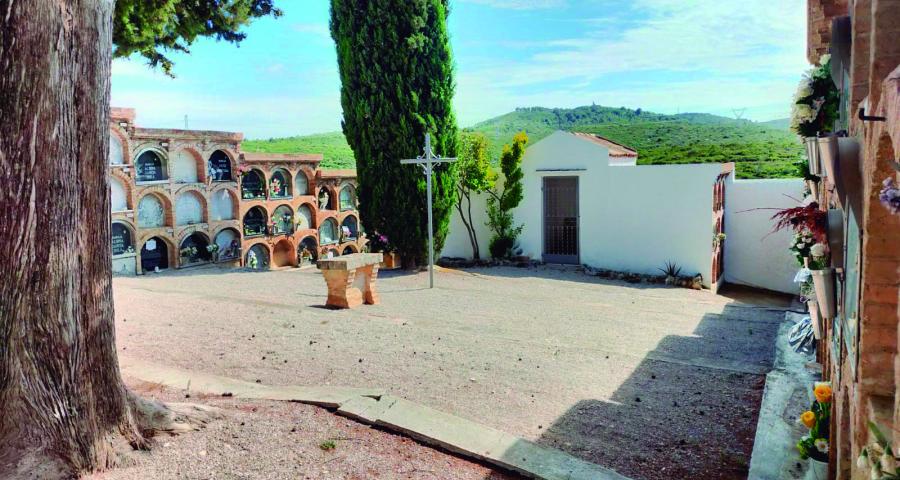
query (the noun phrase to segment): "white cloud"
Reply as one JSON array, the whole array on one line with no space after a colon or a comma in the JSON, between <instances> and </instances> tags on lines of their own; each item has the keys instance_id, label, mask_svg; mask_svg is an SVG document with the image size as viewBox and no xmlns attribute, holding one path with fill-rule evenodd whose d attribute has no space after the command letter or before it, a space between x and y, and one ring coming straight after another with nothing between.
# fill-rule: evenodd
<instances>
[{"instance_id":1,"label":"white cloud","mask_svg":"<svg viewBox=\"0 0 900 480\"><path fill-rule=\"evenodd\" d=\"M568 106L588 104L593 101L606 105L628 105L675 110L680 103L687 109L707 111L728 106L741 107L783 101L786 114L790 93L805 65L805 6L803 0L785 0L774 10L768 0L727 1L714 0L634 0L631 7L642 16L629 17L622 30L611 34L608 21L577 37L560 39L546 43L547 48L521 61L500 62L481 69L459 69L460 117L470 117L469 111L483 113L482 119L508 110L512 107L529 105ZM603 83L618 74L639 78L617 89L592 92L583 88L587 85ZM501 110L489 111L491 103ZM690 82L678 78L698 78Z\"/></svg>"},{"instance_id":2,"label":"white cloud","mask_svg":"<svg viewBox=\"0 0 900 480\"><path fill-rule=\"evenodd\" d=\"M504 9L525 10L559 8L567 5L566 0L461 0L466 3L477 4L489 6L495 8Z\"/></svg>"}]
</instances>

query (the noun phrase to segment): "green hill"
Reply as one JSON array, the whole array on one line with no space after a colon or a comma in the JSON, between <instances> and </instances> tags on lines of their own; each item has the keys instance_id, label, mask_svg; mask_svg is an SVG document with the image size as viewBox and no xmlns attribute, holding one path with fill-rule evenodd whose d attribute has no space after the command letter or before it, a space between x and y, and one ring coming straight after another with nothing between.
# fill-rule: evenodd
<instances>
[{"instance_id":1,"label":"green hill","mask_svg":"<svg viewBox=\"0 0 900 480\"><path fill-rule=\"evenodd\" d=\"M742 178L775 178L796 176L793 163L802 156L802 147L794 135L774 122L775 126L701 113L690 113L667 115L628 109L604 107L595 105L568 109L552 109L539 107L523 108L475 125L467 130L483 132L491 140L491 157L498 158L503 145L518 131L526 130L532 144L556 130L575 131L598 134L636 149L639 154L638 164L667 164L736 162L738 176Z\"/></svg>"},{"instance_id":2,"label":"green hill","mask_svg":"<svg viewBox=\"0 0 900 480\"><path fill-rule=\"evenodd\" d=\"M244 140L241 145L242 150L249 152L278 153L321 153L324 157L321 168L334 169L355 168L355 162L353 153L341 132L328 133L261 140Z\"/></svg>"},{"instance_id":3,"label":"green hill","mask_svg":"<svg viewBox=\"0 0 900 480\"><path fill-rule=\"evenodd\" d=\"M796 137L786 129L784 120L758 123L702 113L689 113L667 115L622 108L613 108L594 105L568 109L554 109L539 107L519 108L514 111L477 124L464 130L482 132L490 139L492 157L497 160L504 143L509 142L515 133L525 130L532 144L557 130L595 133L636 149L639 154L639 164L667 164L736 162L738 175L742 178L773 178L796 176L794 162L802 156L802 147ZM353 155L342 134L332 133L264 140L247 140L242 145L245 151L281 153L323 153L325 157L322 166L326 168L352 168L354 164Z\"/></svg>"}]
</instances>

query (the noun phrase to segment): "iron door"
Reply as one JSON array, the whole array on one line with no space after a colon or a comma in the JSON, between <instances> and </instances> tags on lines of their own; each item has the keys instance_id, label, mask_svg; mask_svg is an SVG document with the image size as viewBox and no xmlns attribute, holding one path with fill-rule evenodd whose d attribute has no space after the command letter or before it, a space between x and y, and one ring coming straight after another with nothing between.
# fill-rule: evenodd
<instances>
[{"instance_id":1,"label":"iron door","mask_svg":"<svg viewBox=\"0 0 900 480\"><path fill-rule=\"evenodd\" d=\"M578 177L543 177L543 261L550 263L579 264L579 240Z\"/></svg>"}]
</instances>

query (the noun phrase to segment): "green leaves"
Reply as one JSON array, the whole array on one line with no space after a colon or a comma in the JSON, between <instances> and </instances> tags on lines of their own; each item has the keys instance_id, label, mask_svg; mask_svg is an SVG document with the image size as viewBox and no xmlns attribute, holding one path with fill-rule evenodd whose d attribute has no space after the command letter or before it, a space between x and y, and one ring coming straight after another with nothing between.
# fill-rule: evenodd
<instances>
[{"instance_id":1,"label":"green leaves","mask_svg":"<svg viewBox=\"0 0 900 480\"><path fill-rule=\"evenodd\" d=\"M274 7L274 0L117 0L114 15L113 38L115 56L124 57L137 53L146 59L151 67L161 67L166 74L172 75L173 62L166 54L171 51L188 52L191 44L199 37L213 37L219 40L235 43L242 41L246 35L239 30L254 19L265 16L280 16L282 11Z\"/></svg>"},{"instance_id":2,"label":"green leaves","mask_svg":"<svg viewBox=\"0 0 900 480\"><path fill-rule=\"evenodd\" d=\"M454 91L452 59L446 22L447 8L446 0L386 0L362 2L351 0L331 0L331 33L336 42L344 119L343 131L356 159L361 219L367 231L376 231L387 236L406 262L424 263L427 258L427 218L424 177L420 168L400 164L400 159L413 158L422 153L425 133L431 133L434 151L445 157L457 156L458 132L452 108L452 98ZM451 210L455 204L457 192L457 165L443 164L435 168L433 201L436 251L441 249L448 231Z\"/></svg>"}]
</instances>

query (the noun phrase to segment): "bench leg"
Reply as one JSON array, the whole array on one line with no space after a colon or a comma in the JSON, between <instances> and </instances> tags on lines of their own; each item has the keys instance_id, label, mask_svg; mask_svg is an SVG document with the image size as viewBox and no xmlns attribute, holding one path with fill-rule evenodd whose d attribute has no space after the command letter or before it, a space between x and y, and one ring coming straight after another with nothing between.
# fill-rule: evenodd
<instances>
[{"instance_id":1,"label":"bench leg","mask_svg":"<svg viewBox=\"0 0 900 480\"><path fill-rule=\"evenodd\" d=\"M376 289L376 283L379 267L378 263L374 265L371 265L360 270L360 274L365 275L364 300L365 303L371 305L375 305L380 303L380 298Z\"/></svg>"},{"instance_id":2,"label":"bench leg","mask_svg":"<svg viewBox=\"0 0 900 480\"><path fill-rule=\"evenodd\" d=\"M356 271L332 270L324 270L323 273L328 289L328 298L326 302L328 306L339 308L353 308L363 304L363 299L362 292L353 286L356 274Z\"/></svg>"}]
</instances>

